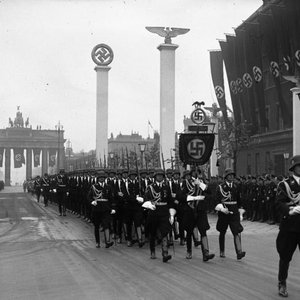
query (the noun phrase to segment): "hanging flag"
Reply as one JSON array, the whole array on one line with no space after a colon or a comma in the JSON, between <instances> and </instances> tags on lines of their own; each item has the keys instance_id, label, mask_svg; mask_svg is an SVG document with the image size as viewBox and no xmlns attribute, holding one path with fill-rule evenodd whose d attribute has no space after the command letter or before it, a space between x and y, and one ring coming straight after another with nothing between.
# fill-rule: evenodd
<instances>
[{"instance_id":1,"label":"hanging flag","mask_svg":"<svg viewBox=\"0 0 300 300\"><path fill-rule=\"evenodd\" d=\"M251 130L252 133L257 132L258 122L257 118L256 113L255 103L253 95L253 78L247 67L246 53L245 48L245 30L237 29L235 30L236 34L235 42L236 48L235 54L236 62L236 67L239 79L240 77L243 84L243 88L240 94L241 99L245 111L244 114L244 118L243 122L248 124L251 129L255 129L255 131Z\"/></svg>"},{"instance_id":2,"label":"hanging flag","mask_svg":"<svg viewBox=\"0 0 300 300\"><path fill-rule=\"evenodd\" d=\"M14 148L14 168L21 168L23 163L24 164L25 164L24 149L20 148Z\"/></svg>"},{"instance_id":3,"label":"hanging flag","mask_svg":"<svg viewBox=\"0 0 300 300\"><path fill-rule=\"evenodd\" d=\"M33 153L34 167L36 167L40 166L40 155L41 149L33 149Z\"/></svg>"},{"instance_id":4,"label":"hanging flag","mask_svg":"<svg viewBox=\"0 0 300 300\"><path fill-rule=\"evenodd\" d=\"M291 48L292 56L291 58L294 69L295 67L300 73L300 38L299 40L300 32L300 5L299 0L286 0L284 3L286 7L286 14L287 12L286 23L288 24L291 44Z\"/></svg>"},{"instance_id":5,"label":"hanging flag","mask_svg":"<svg viewBox=\"0 0 300 300\"><path fill-rule=\"evenodd\" d=\"M264 88L264 84L262 60L262 38L260 32L258 23L250 23L244 22L245 34L245 48L246 56L247 72L252 75L253 81L253 98L255 103L255 107L258 112L259 118L259 124L262 128L267 126L266 111L265 99Z\"/></svg>"},{"instance_id":6,"label":"hanging flag","mask_svg":"<svg viewBox=\"0 0 300 300\"><path fill-rule=\"evenodd\" d=\"M279 103L281 111L284 124L288 127L292 127L292 98L289 91L286 91L286 94L284 98L280 77L280 73L278 49L274 24L273 20L272 15L267 15L263 14L258 16L258 20L260 25L260 29L263 36L264 44L266 49L267 55L269 62L269 66L270 70L276 89ZM287 83L284 87L292 88L291 84Z\"/></svg>"},{"instance_id":7,"label":"hanging flag","mask_svg":"<svg viewBox=\"0 0 300 300\"><path fill-rule=\"evenodd\" d=\"M56 163L56 149L50 149L49 152L49 165L50 167L54 167Z\"/></svg>"},{"instance_id":8,"label":"hanging flag","mask_svg":"<svg viewBox=\"0 0 300 300\"><path fill-rule=\"evenodd\" d=\"M219 105L223 115L224 121L226 125L226 128L228 128L228 119L226 102L224 86L223 69L223 59L222 52L219 50L215 51L210 51L210 58L211 74L215 92Z\"/></svg>"},{"instance_id":9,"label":"hanging flag","mask_svg":"<svg viewBox=\"0 0 300 300\"><path fill-rule=\"evenodd\" d=\"M228 42L224 41L219 41L220 46L221 48L227 75L229 87L231 98L234 117L236 125L239 125L241 122L241 111L237 89L236 82L236 75L234 65L234 47L233 43Z\"/></svg>"},{"instance_id":10,"label":"hanging flag","mask_svg":"<svg viewBox=\"0 0 300 300\"><path fill-rule=\"evenodd\" d=\"M3 162L4 148L0 148L0 167L4 166L3 165Z\"/></svg>"}]
</instances>

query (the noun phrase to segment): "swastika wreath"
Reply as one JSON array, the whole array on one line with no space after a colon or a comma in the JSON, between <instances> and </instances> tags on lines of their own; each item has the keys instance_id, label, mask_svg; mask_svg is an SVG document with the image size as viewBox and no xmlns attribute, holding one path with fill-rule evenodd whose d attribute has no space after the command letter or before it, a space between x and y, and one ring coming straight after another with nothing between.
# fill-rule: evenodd
<instances>
[{"instance_id":1,"label":"swastika wreath","mask_svg":"<svg viewBox=\"0 0 300 300\"><path fill-rule=\"evenodd\" d=\"M206 163L209 159L211 155L213 149L215 136L214 134L204 134L188 133L184 133L180 135L179 142L179 156L181 161L186 164L193 164L202 165Z\"/></svg>"}]
</instances>

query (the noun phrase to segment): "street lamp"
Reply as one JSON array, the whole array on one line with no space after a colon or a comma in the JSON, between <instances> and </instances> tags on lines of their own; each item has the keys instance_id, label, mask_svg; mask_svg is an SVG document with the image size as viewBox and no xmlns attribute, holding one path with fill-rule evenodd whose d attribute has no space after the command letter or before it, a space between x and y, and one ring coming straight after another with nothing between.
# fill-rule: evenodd
<instances>
[{"instance_id":1,"label":"street lamp","mask_svg":"<svg viewBox=\"0 0 300 300\"><path fill-rule=\"evenodd\" d=\"M285 167L284 171L286 174L283 175L286 175L287 173L287 167L289 157L289 153L287 152L283 153L283 154L285 162Z\"/></svg>"},{"instance_id":2,"label":"street lamp","mask_svg":"<svg viewBox=\"0 0 300 300\"><path fill-rule=\"evenodd\" d=\"M110 152L109 154L110 160L111 168L114 167L115 169L115 166L113 162L114 154L114 152Z\"/></svg>"},{"instance_id":3,"label":"street lamp","mask_svg":"<svg viewBox=\"0 0 300 300\"><path fill-rule=\"evenodd\" d=\"M139 144L141 155L141 168L143 168L143 158L146 147L146 143L141 143Z\"/></svg>"}]
</instances>

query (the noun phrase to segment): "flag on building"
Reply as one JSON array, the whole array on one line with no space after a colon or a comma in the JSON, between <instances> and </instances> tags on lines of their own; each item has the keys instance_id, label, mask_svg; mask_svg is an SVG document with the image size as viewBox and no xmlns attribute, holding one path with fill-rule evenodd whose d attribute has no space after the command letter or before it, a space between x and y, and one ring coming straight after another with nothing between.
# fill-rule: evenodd
<instances>
[{"instance_id":1,"label":"flag on building","mask_svg":"<svg viewBox=\"0 0 300 300\"><path fill-rule=\"evenodd\" d=\"M56 163L56 149L50 149L49 152L49 165L50 167L54 167Z\"/></svg>"},{"instance_id":2,"label":"flag on building","mask_svg":"<svg viewBox=\"0 0 300 300\"><path fill-rule=\"evenodd\" d=\"M34 167L36 167L40 166L40 157L41 149L33 149L33 153Z\"/></svg>"},{"instance_id":3,"label":"flag on building","mask_svg":"<svg viewBox=\"0 0 300 300\"><path fill-rule=\"evenodd\" d=\"M21 168L24 163L25 165L24 149L20 148L16 148L12 149L14 150L14 168Z\"/></svg>"},{"instance_id":4,"label":"flag on building","mask_svg":"<svg viewBox=\"0 0 300 300\"><path fill-rule=\"evenodd\" d=\"M219 50L215 51L210 51L210 58L211 74L215 92L220 108L221 109L226 126L228 129L228 122L227 107L226 102L224 85L223 70L223 59L222 52Z\"/></svg>"},{"instance_id":5,"label":"flag on building","mask_svg":"<svg viewBox=\"0 0 300 300\"><path fill-rule=\"evenodd\" d=\"M228 42L224 41L219 41L220 46L221 48L228 80L229 87L231 98L234 117L236 125L239 125L241 122L241 109L237 92L236 77L235 69L234 64L234 47L233 43Z\"/></svg>"},{"instance_id":6,"label":"flag on building","mask_svg":"<svg viewBox=\"0 0 300 300\"><path fill-rule=\"evenodd\" d=\"M0 167L4 166L3 165L3 162L4 148L0 148Z\"/></svg>"}]
</instances>

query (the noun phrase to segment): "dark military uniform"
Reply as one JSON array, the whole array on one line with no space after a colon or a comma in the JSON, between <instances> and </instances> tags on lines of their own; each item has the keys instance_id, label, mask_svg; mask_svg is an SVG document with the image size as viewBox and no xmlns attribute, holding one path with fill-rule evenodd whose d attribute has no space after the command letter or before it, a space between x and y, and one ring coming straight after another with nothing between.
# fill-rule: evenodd
<instances>
[{"instance_id":1,"label":"dark military uniform","mask_svg":"<svg viewBox=\"0 0 300 300\"><path fill-rule=\"evenodd\" d=\"M281 217L279 233L277 237L276 244L280 259L279 264L278 280L279 284L279 294L282 296L287 297L286 282L288 275L289 264L297 247L300 249L300 176L299 172L300 160L300 155L291 158L292 165L289 170L293 172L295 167L297 167L297 177L296 174L282 181L278 185L276 199L276 208L280 214Z\"/></svg>"},{"instance_id":2,"label":"dark military uniform","mask_svg":"<svg viewBox=\"0 0 300 300\"><path fill-rule=\"evenodd\" d=\"M50 198L50 180L47 173L41 179L41 189L44 200L44 205L47 206Z\"/></svg>"},{"instance_id":3,"label":"dark military uniform","mask_svg":"<svg viewBox=\"0 0 300 300\"><path fill-rule=\"evenodd\" d=\"M66 216L66 205L68 189L67 184L68 184L66 175L65 174L63 170L62 171L61 169L60 174L57 175L55 179L55 185L56 193L60 216Z\"/></svg>"}]
</instances>

